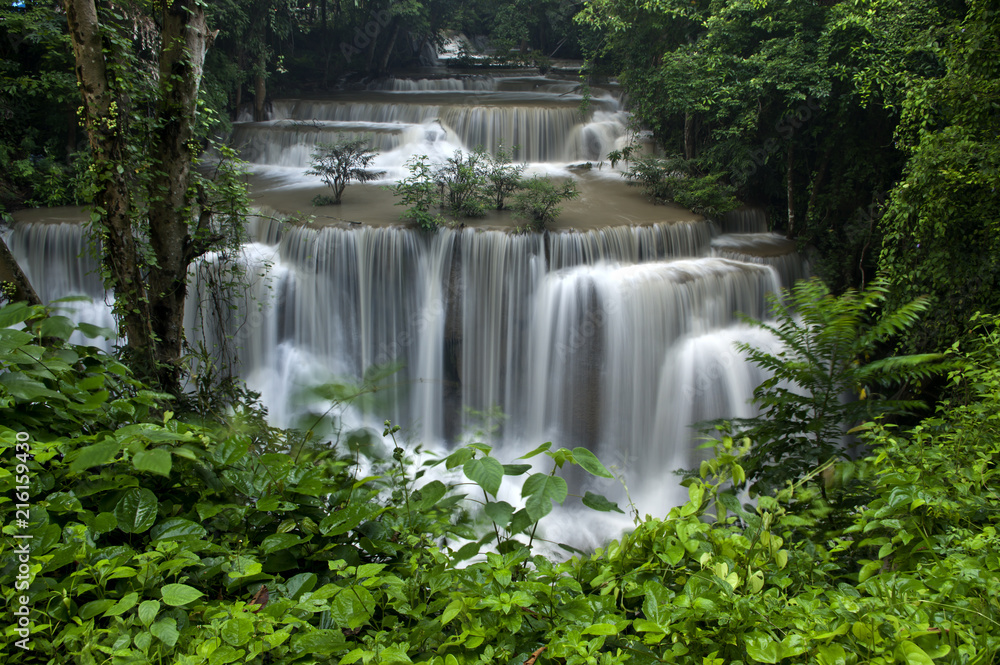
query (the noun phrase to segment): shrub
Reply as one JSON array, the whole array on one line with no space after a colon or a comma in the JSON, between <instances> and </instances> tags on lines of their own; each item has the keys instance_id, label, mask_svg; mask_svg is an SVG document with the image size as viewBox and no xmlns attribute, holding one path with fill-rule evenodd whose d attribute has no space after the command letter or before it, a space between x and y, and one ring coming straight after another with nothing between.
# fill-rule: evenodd
<instances>
[{"instance_id":1,"label":"shrub","mask_svg":"<svg viewBox=\"0 0 1000 665\"><path fill-rule=\"evenodd\" d=\"M673 202L701 215L712 218L719 217L724 213L737 208L739 204L735 197L735 190L732 186L721 183L719 175L699 176L695 163L677 156L665 159L648 156L642 156L635 159L624 176L634 185L640 186L645 194L661 202ZM628 155L622 155L617 159L628 159Z\"/></svg>"},{"instance_id":2,"label":"shrub","mask_svg":"<svg viewBox=\"0 0 1000 665\"><path fill-rule=\"evenodd\" d=\"M468 217L481 217L485 215L489 201L487 190L487 160L485 154L481 148L466 155L460 150L456 150L453 157L447 159L445 164L438 168L435 175L442 189L442 206L448 209L453 215Z\"/></svg>"},{"instance_id":3,"label":"shrub","mask_svg":"<svg viewBox=\"0 0 1000 665\"><path fill-rule=\"evenodd\" d=\"M378 153L374 149L366 147L368 139L345 140L341 134L336 144L319 144L316 151L312 154L312 168L305 174L319 176L334 192L334 197L318 196L313 199L314 205L340 204L344 190L350 181L368 182L384 176L385 171L374 171L367 168Z\"/></svg>"},{"instance_id":4,"label":"shrub","mask_svg":"<svg viewBox=\"0 0 1000 665\"><path fill-rule=\"evenodd\" d=\"M548 177L534 177L522 182L522 190L515 195L513 209L516 216L526 220L536 232L543 230L545 226L555 220L561 212L560 203L566 200L576 198L579 194L574 181L570 179L565 180L561 185L557 185Z\"/></svg>"},{"instance_id":5,"label":"shrub","mask_svg":"<svg viewBox=\"0 0 1000 665\"><path fill-rule=\"evenodd\" d=\"M523 186L523 173L528 164L512 165L512 154L518 149L516 145L510 152L500 142L495 155L486 155L487 165L485 171L486 189L494 207L498 211L504 209L507 198Z\"/></svg>"},{"instance_id":6,"label":"shrub","mask_svg":"<svg viewBox=\"0 0 1000 665\"><path fill-rule=\"evenodd\" d=\"M400 217L411 221L424 231L434 231L445 222L441 215L432 213L431 209L439 205L439 185L427 158L427 155L412 157L406 164L410 175L390 188L394 195L402 199L395 204L410 206Z\"/></svg>"}]
</instances>

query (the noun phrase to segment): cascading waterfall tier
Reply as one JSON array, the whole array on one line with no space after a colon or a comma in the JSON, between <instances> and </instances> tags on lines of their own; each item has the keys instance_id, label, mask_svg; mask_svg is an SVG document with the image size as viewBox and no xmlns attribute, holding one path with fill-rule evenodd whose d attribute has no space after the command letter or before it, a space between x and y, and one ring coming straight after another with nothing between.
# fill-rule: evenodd
<instances>
[{"instance_id":1,"label":"cascading waterfall tier","mask_svg":"<svg viewBox=\"0 0 1000 665\"><path fill-rule=\"evenodd\" d=\"M369 145L382 153L374 165L396 178L402 171L404 162L413 155L428 155L441 162L456 150L470 151L480 146L491 152L501 145L514 150L514 160L532 163L598 162L625 140L628 116L617 97L606 90L595 89L585 103L579 82L535 77L469 77L426 79L386 79L371 83L366 91L344 91L323 99L289 99L273 101L267 122L235 122L232 141L244 159L262 168L307 168L318 143L334 143L340 139L369 139Z\"/></svg>"},{"instance_id":2,"label":"cascading waterfall tier","mask_svg":"<svg viewBox=\"0 0 1000 665\"><path fill-rule=\"evenodd\" d=\"M482 415L499 408L507 417L493 441L514 451L546 441L568 446L586 445L630 476L635 497L647 486L659 502L673 500L662 492L665 474L694 460L692 424L705 418L749 415L747 401L760 376L733 348L734 341L754 340L754 333L737 324L737 312L765 317L765 293L778 289L784 276L770 263L711 256L729 245L740 248L754 238L713 236L710 221L539 234L447 228L432 236L402 227L284 227L264 214L250 223L251 240L237 257L209 254L192 268L186 322L188 342L234 368L263 399L276 425L292 425L304 413L324 410L307 391L313 385L364 375L371 366L399 364L400 370L376 393L378 400L353 415L358 424L392 419L417 439L430 443L452 441L482 425ZM48 298L82 292L99 299L96 311L110 317L80 226L35 224L19 227L11 238L12 248ZM239 266L245 287L220 299L216 286L230 280L234 264ZM767 235L757 238L777 256L781 245Z\"/></svg>"}]
</instances>

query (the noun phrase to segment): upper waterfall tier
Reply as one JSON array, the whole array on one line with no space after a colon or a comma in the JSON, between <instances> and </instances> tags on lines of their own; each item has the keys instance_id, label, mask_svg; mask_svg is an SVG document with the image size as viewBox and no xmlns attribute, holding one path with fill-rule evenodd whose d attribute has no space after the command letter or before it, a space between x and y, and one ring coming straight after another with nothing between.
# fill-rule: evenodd
<instances>
[{"instance_id":1,"label":"upper waterfall tier","mask_svg":"<svg viewBox=\"0 0 1000 665\"><path fill-rule=\"evenodd\" d=\"M370 138L370 145L382 153L375 166L397 171L410 156L425 154L438 159L449 158L455 149L470 151L480 146L493 152L501 145L515 149L514 160L532 163L570 163L603 160L609 151L619 147L626 133L628 114L622 110L619 100L604 90L584 99L579 83L534 77L503 78L391 80L371 84L376 90L340 92L324 99L290 99L274 101L267 122L240 122L235 124L232 142L246 160L262 166L307 167L316 144L337 142L338 138Z\"/></svg>"}]
</instances>

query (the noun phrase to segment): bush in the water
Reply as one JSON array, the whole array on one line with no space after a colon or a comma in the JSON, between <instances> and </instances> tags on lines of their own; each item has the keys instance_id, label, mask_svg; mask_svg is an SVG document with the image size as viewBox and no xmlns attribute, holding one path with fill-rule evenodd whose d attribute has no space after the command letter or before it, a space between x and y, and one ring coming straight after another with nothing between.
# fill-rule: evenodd
<instances>
[{"instance_id":1,"label":"bush in the water","mask_svg":"<svg viewBox=\"0 0 1000 665\"><path fill-rule=\"evenodd\" d=\"M368 139L345 140L341 134L335 144L319 144L316 151L312 154L312 168L305 174L319 176L334 192L332 197L319 195L313 199L314 205L340 204L344 190L350 181L367 182L383 177L386 172L370 170L368 166L378 154L375 149L367 147Z\"/></svg>"},{"instance_id":2,"label":"bush in the water","mask_svg":"<svg viewBox=\"0 0 1000 665\"><path fill-rule=\"evenodd\" d=\"M555 220L561 212L560 203L578 197L579 193L573 180L569 179L558 185L549 178L545 177L535 177L522 182L522 189L514 196L514 203L512 207L516 216L527 221L533 230L540 231L548 224Z\"/></svg>"},{"instance_id":3,"label":"bush in the water","mask_svg":"<svg viewBox=\"0 0 1000 665\"><path fill-rule=\"evenodd\" d=\"M739 203L735 197L735 188L720 181L720 175L700 175L694 162L677 156L665 159L651 156L643 156L635 158L624 175L632 185L640 186L645 194L660 202L673 202L703 216L715 218L738 207ZM628 160L630 156L626 151L617 151L608 156L613 165L619 160Z\"/></svg>"}]
</instances>

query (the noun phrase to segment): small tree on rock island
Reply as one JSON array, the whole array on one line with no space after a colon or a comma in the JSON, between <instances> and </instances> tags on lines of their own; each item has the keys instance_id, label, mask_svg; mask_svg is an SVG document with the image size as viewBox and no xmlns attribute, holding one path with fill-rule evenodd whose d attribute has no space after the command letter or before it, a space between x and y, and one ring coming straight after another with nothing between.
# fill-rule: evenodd
<instances>
[{"instance_id":1,"label":"small tree on rock island","mask_svg":"<svg viewBox=\"0 0 1000 665\"><path fill-rule=\"evenodd\" d=\"M385 175L385 171L374 171L367 168L378 152L372 148L367 147L368 139L345 140L340 136L336 144L319 144L316 151L312 154L312 168L305 173L309 175L318 175L335 192L333 197L319 195L313 198L314 205L340 204L343 192L349 182L353 180L363 183L375 180Z\"/></svg>"}]
</instances>

